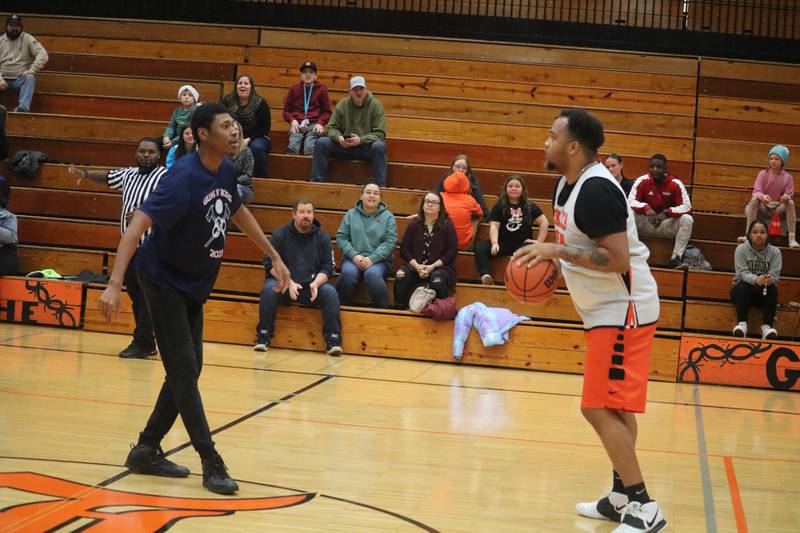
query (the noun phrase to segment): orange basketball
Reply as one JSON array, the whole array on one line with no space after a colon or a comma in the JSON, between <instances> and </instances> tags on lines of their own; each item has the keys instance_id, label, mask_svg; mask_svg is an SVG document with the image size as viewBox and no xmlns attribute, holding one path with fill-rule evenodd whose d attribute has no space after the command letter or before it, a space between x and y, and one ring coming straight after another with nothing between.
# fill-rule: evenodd
<instances>
[{"instance_id":1,"label":"orange basketball","mask_svg":"<svg viewBox=\"0 0 800 533\"><path fill-rule=\"evenodd\" d=\"M509 260L505 273L505 281L506 289L515 300L528 304L543 302L550 298L556 289L559 274L556 266L552 260L544 260L529 268L525 265L518 266L515 261Z\"/></svg>"}]
</instances>

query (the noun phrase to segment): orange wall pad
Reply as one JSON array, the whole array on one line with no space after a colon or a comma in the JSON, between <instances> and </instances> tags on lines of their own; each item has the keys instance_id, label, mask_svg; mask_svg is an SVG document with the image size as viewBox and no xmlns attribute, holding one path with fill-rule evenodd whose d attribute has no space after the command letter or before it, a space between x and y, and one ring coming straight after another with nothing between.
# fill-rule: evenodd
<instances>
[{"instance_id":1,"label":"orange wall pad","mask_svg":"<svg viewBox=\"0 0 800 533\"><path fill-rule=\"evenodd\" d=\"M757 339L740 339L683 335L681 343L677 377L679 382L720 384L782 390L800 391L800 343L762 341Z\"/></svg>"},{"instance_id":2,"label":"orange wall pad","mask_svg":"<svg viewBox=\"0 0 800 533\"><path fill-rule=\"evenodd\" d=\"M34 325L50 325L71 328L79 328L81 324L84 297L83 282L53 280L37 278L0 277L0 322L13 322Z\"/></svg>"}]
</instances>

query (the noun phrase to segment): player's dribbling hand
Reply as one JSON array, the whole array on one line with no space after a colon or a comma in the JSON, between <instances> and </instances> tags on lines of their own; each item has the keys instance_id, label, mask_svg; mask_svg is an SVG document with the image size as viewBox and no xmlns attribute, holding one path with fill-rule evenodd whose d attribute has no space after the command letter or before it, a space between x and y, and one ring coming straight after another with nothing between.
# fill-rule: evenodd
<instances>
[{"instance_id":1,"label":"player's dribbling hand","mask_svg":"<svg viewBox=\"0 0 800 533\"><path fill-rule=\"evenodd\" d=\"M286 291L291 281L291 276L289 271L284 262L278 257L272 257L272 266L270 273L277 282L273 290L278 293L282 293Z\"/></svg>"},{"instance_id":2,"label":"player's dribbling hand","mask_svg":"<svg viewBox=\"0 0 800 533\"><path fill-rule=\"evenodd\" d=\"M110 322L112 318L117 318L119 315L119 311L120 289L118 285L108 285L102 294L99 300L99 309L102 316L106 318L106 320Z\"/></svg>"},{"instance_id":3,"label":"player's dribbling hand","mask_svg":"<svg viewBox=\"0 0 800 533\"><path fill-rule=\"evenodd\" d=\"M526 264L530 267L544 260L558 258L558 245L551 243L535 243L526 245L520 248L513 254L512 259L520 266Z\"/></svg>"}]
</instances>

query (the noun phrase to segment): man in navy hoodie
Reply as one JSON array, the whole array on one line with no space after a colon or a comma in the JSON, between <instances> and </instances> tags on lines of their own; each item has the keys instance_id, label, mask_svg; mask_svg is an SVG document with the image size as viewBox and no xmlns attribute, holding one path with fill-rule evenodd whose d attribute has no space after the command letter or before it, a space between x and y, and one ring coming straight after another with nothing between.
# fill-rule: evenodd
<instances>
[{"instance_id":1,"label":"man in navy hoodie","mask_svg":"<svg viewBox=\"0 0 800 533\"><path fill-rule=\"evenodd\" d=\"M337 356L342 353L341 340L340 305L338 294L334 287L327 283L334 273L334 260L331 239L321 228L320 222L314 219L314 207L311 201L302 198L293 205L293 220L273 233L271 242L290 272L291 280L287 289L280 293L275 292L274 288L277 282L273 273L273 260L266 255L263 261L267 276L261 293L259 322L257 326L255 351L267 351L275 331L275 322L278 306L288 304L292 301L305 306L321 307L323 316L323 336L326 342L326 354Z\"/></svg>"}]
</instances>

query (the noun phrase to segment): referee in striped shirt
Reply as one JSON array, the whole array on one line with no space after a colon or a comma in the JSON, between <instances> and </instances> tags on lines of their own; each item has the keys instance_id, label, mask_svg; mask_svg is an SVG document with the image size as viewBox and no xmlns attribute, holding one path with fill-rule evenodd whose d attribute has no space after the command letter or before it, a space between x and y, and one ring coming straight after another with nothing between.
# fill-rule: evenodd
<instances>
[{"instance_id":1,"label":"referee in striped shirt","mask_svg":"<svg viewBox=\"0 0 800 533\"><path fill-rule=\"evenodd\" d=\"M154 189L167 170L161 163L160 141L153 138L144 138L138 142L135 154L136 166L127 167L108 171L88 170L70 167L68 172L79 175L78 184L85 178L97 183L106 184L113 189L122 189L122 209L120 217L121 233L125 232L134 212ZM119 356L125 358L145 358L157 354L151 319L136 275L134 254L124 275L124 281L128 294L131 299L135 321L135 328L130 345L120 352ZM149 230L141 237L140 245L151 231Z\"/></svg>"}]
</instances>

